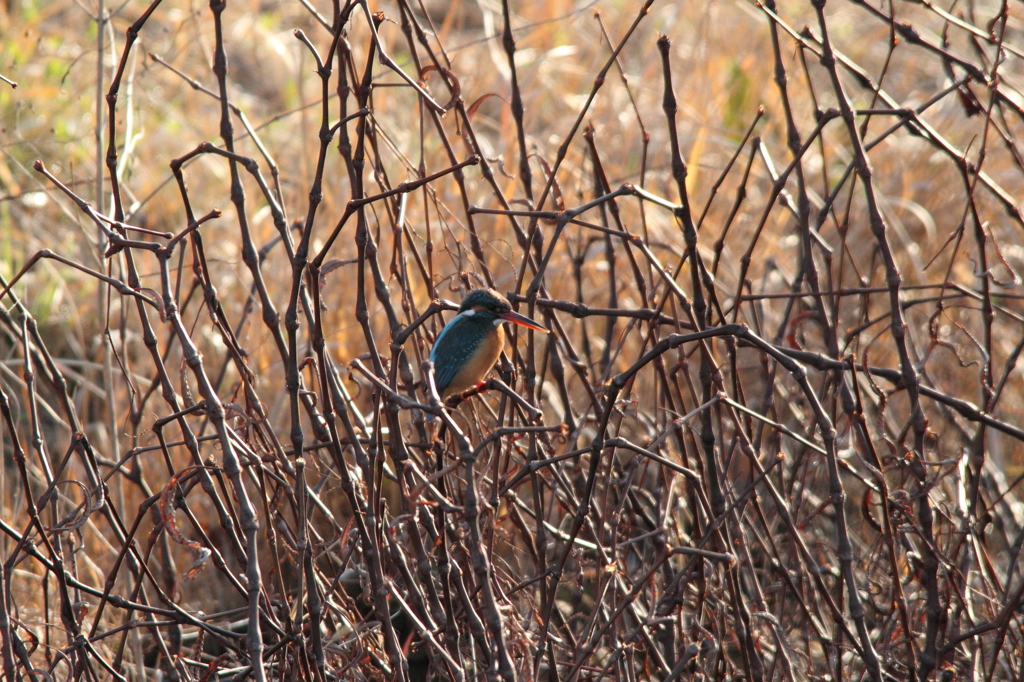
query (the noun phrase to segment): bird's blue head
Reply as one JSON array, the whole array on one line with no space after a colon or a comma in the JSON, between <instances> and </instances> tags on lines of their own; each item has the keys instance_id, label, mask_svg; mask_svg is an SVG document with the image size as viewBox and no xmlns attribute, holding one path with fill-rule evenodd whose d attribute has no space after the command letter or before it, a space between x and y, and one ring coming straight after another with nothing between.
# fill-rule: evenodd
<instances>
[{"instance_id":1,"label":"bird's blue head","mask_svg":"<svg viewBox=\"0 0 1024 682\"><path fill-rule=\"evenodd\" d=\"M469 292L464 299L459 309L459 314L470 312L480 321L499 319L542 332L548 332L546 328L528 318L513 311L508 300L495 290L488 288L479 288Z\"/></svg>"}]
</instances>

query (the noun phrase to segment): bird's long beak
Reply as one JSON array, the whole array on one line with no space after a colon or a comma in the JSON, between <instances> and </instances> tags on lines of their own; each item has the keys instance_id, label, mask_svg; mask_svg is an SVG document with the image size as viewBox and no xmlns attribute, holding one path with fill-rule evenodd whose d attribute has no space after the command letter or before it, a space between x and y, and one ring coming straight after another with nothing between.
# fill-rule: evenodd
<instances>
[{"instance_id":1,"label":"bird's long beak","mask_svg":"<svg viewBox=\"0 0 1024 682\"><path fill-rule=\"evenodd\" d=\"M541 332L545 333L549 333L549 330L531 319L513 311L500 315L501 318L521 326Z\"/></svg>"}]
</instances>

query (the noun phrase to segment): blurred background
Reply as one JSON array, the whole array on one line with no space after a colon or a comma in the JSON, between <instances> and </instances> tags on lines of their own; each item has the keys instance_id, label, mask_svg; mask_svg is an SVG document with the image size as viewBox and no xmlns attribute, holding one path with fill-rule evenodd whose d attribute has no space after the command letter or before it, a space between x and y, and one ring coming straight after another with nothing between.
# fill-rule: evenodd
<instances>
[{"instance_id":1,"label":"blurred background","mask_svg":"<svg viewBox=\"0 0 1024 682\"><path fill-rule=\"evenodd\" d=\"M337 458L314 448L304 465L320 511L308 514L323 598L344 592L330 582L348 569L350 595L328 617L337 677L386 675L387 638L349 641L367 615L373 560L351 524L354 498L380 507L384 577L414 580L386 548L412 556L409 499L393 436L397 425L423 471L431 469L437 422L412 408L387 423L390 397L351 363L383 358L381 382L422 403L421 364L453 307L422 322L399 350L388 344L437 300L457 304L469 288L490 284L556 332L549 337L514 337L500 366L503 379L540 413L517 412L499 391L472 398L452 414L475 446L502 426L552 429L498 439L478 453L488 551L504 592L568 557L566 574L500 598L506 649L527 651L517 675L705 676L755 674L754 647L770 679L857 678L871 669L852 633L873 641L889 677L1021 674L1018 627L956 638L985 622L1009 623L1024 514L1017 482L1024 469L1021 391L1024 148L1024 43L1019 2L828 2L823 11L842 89L871 164L870 203L849 129L835 113L843 103L822 55L822 24L812 2L730 2L586 2L384 2L351 11L325 88L312 51L332 55L331 3L228 1L219 34L209 5L197 2L7 0L0 7L0 74L18 85L0 84L0 274L11 287L0 323L0 385L10 401L0 491L8 613L38 668L82 671L54 652L69 647L54 573L27 554L18 534L35 535L31 496L53 505L43 523L79 582L164 608L149 579L180 607L245 622L241 561L217 505L244 505L221 477L217 493L193 491L179 530L226 555L192 582L181 580L196 553L166 534L168 481L222 451L218 440L161 449L155 423L204 398L177 331L158 304L143 325L135 302L81 269L105 273L156 300L170 290L230 423L250 449L245 482L259 520L264 609L284 623L301 611L301 551L292 430L323 446L325 393L314 317L353 425L339 446L361 492L346 494ZM562 228L528 211L577 207L628 183L675 205L681 203L663 100L662 34L668 37L679 144L710 326L736 321L809 366L809 386L836 428L836 453L848 494L843 515L830 505L825 429L806 390L766 353L730 340L709 342L718 384L707 394L696 343L674 349L630 378L614 406L601 403L610 381L670 334L694 330L692 266L679 213L629 195L599 204ZM94 646L132 680L159 673L201 676L199 663L242 673L246 657L203 645L192 622L173 637L137 625ZM738 552L737 568L712 562L689 588L672 579L696 569L679 555L634 599L644 607L623 616L613 610L658 555L659 542L642 540L619 554L615 544L662 527L670 545L695 543L715 516L701 501L720 476L738 550L715 538L707 549ZM215 208L224 214L205 223L171 255L167 290L154 252L135 247L132 266L74 200L31 166L35 160L99 213L144 230L126 237L160 245ZM234 151L257 162L264 185L238 165L244 198L232 203L232 168L224 155L196 151L201 142L226 147L215 57L223 46ZM446 170L477 153L484 161L346 215L356 189L343 138L365 153L358 194L371 196ZM594 475L586 447L619 436L700 474L699 493L673 468L611 446ZM853 534L855 586L868 609L867 636L859 632L836 548L840 526ZM792 532L765 487L757 490L768 512L755 510L749 488L763 465L806 539L806 551L781 539ZM85 592L67 599L93 605L77 624L94 635L126 623L118 609ZM325 91L328 127L361 108L360 92L337 90L342 71L350 88L369 78L369 112L335 128L318 173ZM290 258L305 231L323 266L318 281L295 280ZM530 463L576 451L587 452L544 467L514 501L496 493ZM319 287L319 304L301 310L294 358L282 346L288 304ZM901 275L907 357L893 334L889 256ZM153 566L146 580L110 529L116 515ZM515 79L524 114L515 116L512 71L501 36L506 12L515 38ZM926 390L920 432L905 380L910 367ZM285 376L308 356L320 363L299 368L305 397L301 414ZM595 515L582 531L571 522L580 496L594 495ZM809 567L812 556L824 578L780 578L778 565ZM450 541L468 581L473 572L461 525ZM392 68L371 57L370 11ZM45 349L53 364L26 378L26 356ZM200 413L189 418L197 437L211 436L216 426ZM720 391L759 417L706 402ZM559 655L534 651L550 622ZM362 467L351 442L359 437L379 461ZM554 237L537 299L527 290ZM410 662L415 627L395 624ZM887 226L885 246L872 230L872 203ZM550 524L546 558L528 537ZM434 115L410 80L443 105L458 103ZM125 32L151 9L129 53ZM97 501L97 476L107 479L106 518ZM182 163L191 217L171 165ZM440 489L462 498L466 472ZM242 259L245 245L260 252L259 273ZM697 443L706 428L716 433L713 455ZM45 248L82 267L32 257ZM319 176L323 200L311 211L311 189ZM855 395L865 421L861 428L848 400ZM28 459L18 464L12 424ZM166 441L185 439L171 418ZM634 627L647 632L625 656ZM857 364L852 375L822 358ZM373 246L361 253L358 222ZM437 460L437 480L456 477ZM282 318L267 325L268 301Z\"/></svg>"}]
</instances>

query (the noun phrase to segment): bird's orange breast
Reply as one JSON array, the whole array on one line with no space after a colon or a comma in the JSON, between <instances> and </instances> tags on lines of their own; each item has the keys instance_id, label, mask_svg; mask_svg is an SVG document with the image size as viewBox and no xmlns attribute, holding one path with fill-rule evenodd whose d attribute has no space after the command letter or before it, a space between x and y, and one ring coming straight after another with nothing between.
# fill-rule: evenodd
<instances>
[{"instance_id":1,"label":"bird's orange breast","mask_svg":"<svg viewBox=\"0 0 1024 682\"><path fill-rule=\"evenodd\" d=\"M442 396L444 398L461 393L475 386L484 379L496 362L504 347L505 337L503 326L499 325L494 328L494 333L487 334L480 342L476 350L464 363L451 382L445 389Z\"/></svg>"}]
</instances>

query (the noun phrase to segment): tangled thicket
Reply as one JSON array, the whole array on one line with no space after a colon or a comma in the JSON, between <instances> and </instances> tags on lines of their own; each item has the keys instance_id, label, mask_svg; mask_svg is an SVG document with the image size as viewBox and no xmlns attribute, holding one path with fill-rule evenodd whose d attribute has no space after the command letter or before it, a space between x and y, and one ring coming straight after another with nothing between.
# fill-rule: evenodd
<instances>
[{"instance_id":1,"label":"tangled thicket","mask_svg":"<svg viewBox=\"0 0 1024 682\"><path fill-rule=\"evenodd\" d=\"M1024 176L1024 39L1009 2L813 1L809 3L542 3L462 5L325 0L292 6L131 0L96 11L91 38L81 31L84 3L7 4L1 71L21 86L0 95L0 113L11 143L0 148L0 222L4 232L0 380L4 465L0 474L0 632L5 679L94 679L783 680L1022 679L1024 405L1018 360L1024 345L1020 195ZM429 348L465 291L488 285L552 332L516 331L486 386L445 407L431 387Z\"/></svg>"}]
</instances>

